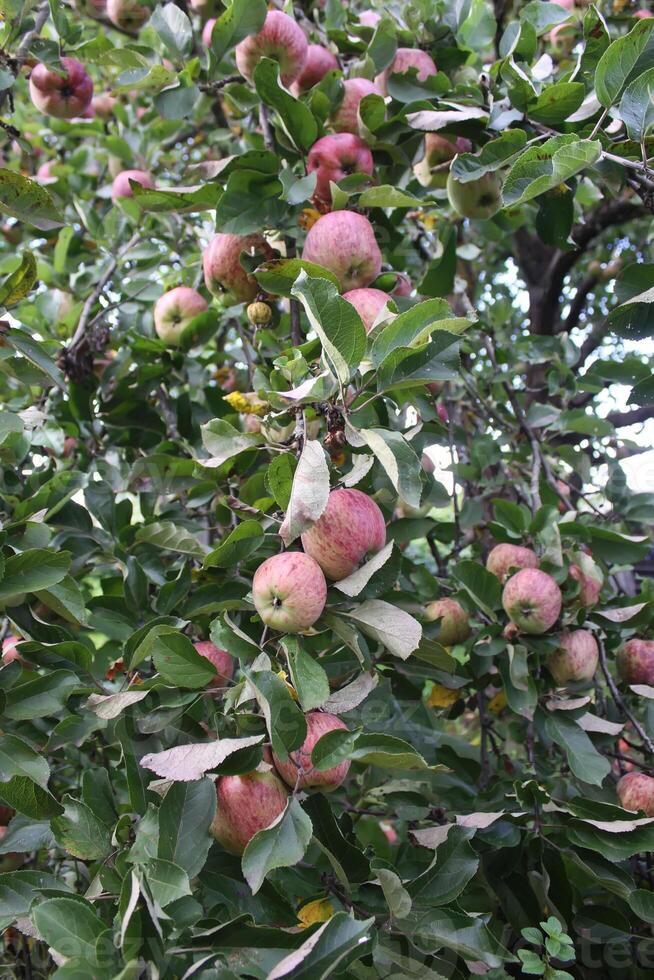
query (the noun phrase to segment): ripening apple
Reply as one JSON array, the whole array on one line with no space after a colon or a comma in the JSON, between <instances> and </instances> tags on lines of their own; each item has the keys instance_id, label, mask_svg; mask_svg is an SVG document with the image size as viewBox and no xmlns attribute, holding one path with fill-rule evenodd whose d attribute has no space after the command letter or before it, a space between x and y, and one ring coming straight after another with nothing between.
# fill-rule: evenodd
<instances>
[{"instance_id":1,"label":"ripening apple","mask_svg":"<svg viewBox=\"0 0 654 980\"><path fill-rule=\"evenodd\" d=\"M396 283L391 291L391 295L401 297L410 297L413 291L413 285L408 275L404 273L396 273Z\"/></svg>"},{"instance_id":2,"label":"ripening apple","mask_svg":"<svg viewBox=\"0 0 654 980\"><path fill-rule=\"evenodd\" d=\"M78 60L64 56L61 60L62 71L58 72L48 68L42 63L36 65L31 72L29 86L31 99L38 110L56 118L71 119L82 115L91 103L93 95L93 83L84 66Z\"/></svg>"},{"instance_id":3,"label":"ripening apple","mask_svg":"<svg viewBox=\"0 0 654 980\"><path fill-rule=\"evenodd\" d=\"M654 816L654 778L639 772L631 772L626 774L618 781L616 789L620 804L624 809L635 812L642 811L649 817Z\"/></svg>"},{"instance_id":4,"label":"ripening apple","mask_svg":"<svg viewBox=\"0 0 654 980\"><path fill-rule=\"evenodd\" d=\"M425 617L429 622L440 621L439 632L436 638L440 644L447 647L462 643L470 636L471 631L468 614L459 602L449 597L445 597L428 604L425 611Z\"/></svg>"},{"instance_id":5,"label":"ripening apple","mask_svg":"<svg viewBox=\"0 0 654 980\"><path fill-rule=\"evenodd\" d=\"M150 18L152 12L150 7L136 0L106 0L106 11L108 19L116 26L126 31L134 33L138 32Z\"/></svg>"},{"instance_id":6,"label":"ripening apple","mask_svg":"<svg viewBox=\"0 0 654 980\"><path fill-rule=\"evenodd\" d=\"M545 572L534 568L523 568L509 579L504 586L502 597L503 607L513 624L523 633L537 635L542 634L552 627L560 615L562 603L561 591L555 580Z\"/></svg>"},{"instance_id":7,"label":"ripening apple","mask_svg":"<svg viewBox=\"0 0 654 980\"><path fill-rule=\"evenodd\" d=\"M582 551L573 552L574 563L569 566L569 576L579 583L579 592L576 598L579 604L584 608L591 608L597 604L602 590L604 578L602 571L590 555Z\"/></svg>"},{"instance_id":8,"label":"ripening apple","mask_svg":"<svg viewBox=\"0 0 654 980\"><path fill-rule=\"evenodd\" d=\"M558 648L548 655L547 665L557 685L562 686L571 682L589 681L594 677L597 666L599 655L597 643L591 632L583 629L563 633L560 639Z\"/></svg>"},{"instance_id":9,"label":"ripening apple","mask_svg":"<svg viewBox=\"0 0 654 980\"><path fill-rule=\"evenodd\" d=\"M126 198L130 198L134 196L134 192L131 186L130 181L138 184L142 187L148 189L154 189L154 183L150 174L141 170L134 169L120 171L112 182L112 200L115 204L119 199Z\"/></svg>"},{"instance_id":10,"label":"ripening apple","mask_svg":"<svg viewBox=\"0 0 654 980\"><path fill-rule=\"evenodd\" d=\"M255 834L271 825L283 813L288 801L288 790L282 781L272 771L260 772L254 771L245 775L221 776L216 781L217 809L209 832L230 853L241 855Z\"/></svg>"},{"instance_id":11,"label":"ripening apple","mask_svg":"<svg viewBox=\"0 0 654 980\"><path fill-rule=\"evenodd\" d=\"M491 218L502 206L502 182L496 173L487 173L478 179L463 183L455 179L450 171L446 184L449 202L455 211L462 217L481 220Z\"/></svg>"},{"instance_id":12,"label":"ripening apple","mask_svg":"<svg viewBox=\"0 0 654 980\"><path fill-rule=\"evenodd\" d=\"M331 204L331 195L330 182L337 183L349 174L360 173L372 175L374 167L373 156L367 144L355 134L343 132L324 136L311 147L307 161L307 173L316 173L316 183L313 198L321 202Z\"/></svg>"},{"instance_id":13,"label":"ripening apple","mask_svg":"<svg viewBox=\"0 0 654 980\"><path fill-rule=\"evenodd\" d=\"M172 347L179 345L183 331L194 318L207 310L208 305L204 298L194 289L186 286L179 286L165 293L156 301L154 309L154 320L155 330L159 338Z\"/></svg>"},{"instance_id":14,"label":"ripening apple","mask_svg":"<svg viewBox=\"0 0 654 980\"><path fill-rule=\"evenodd\" d=\"M392 74L405 74L412 68L417 69L417 80L422 82L437 73L437 67L430 55L421 49L399 47L396 52L395 57L391 65L375 78L376 83L384 95L388 95L388 80Z\"/></svg>"},{"instance_id":15,"label":"ripening apple","mask_svg":"<svg viewBox=\"0 0 654 980\"><path fill-rule=\"evenodd\" d=\"M297 97L303 92L307 91L320 82L327 73L340 67L337 57L325 46L317 44L308 44L307 55L302 71L292 85L291 90Z\"/></svg>"},{"instance_id":16,"label":"ripening apple","mask_svg":"<svg viewBox=\"0 0 654 980\"><path fill-rule=\"evenodd\" d=\"M425 137L425 145L423 158L413 168L414 175L422 186L428 188L445 188L447 183L449 169L443 166L454 158L459 153L469 152L472 148L471 142L463 137L455 137L451 138L435 133L427 133Z\"/></svg>"},{"instance_id":17,"label":"ripening apple","mask_svg":"<svg viewBox=\"0 0 654 980\"><path fill-rule=\"evenodd\" d=\"M97 115L104 119L109 119L113 114L114 109L119 100L108 93L101 93L93 97L91 105Z\"/></svg>"},{"instance_id":18,"label":"ripening apple","mask_svg":"<svg viewBox=\"0 0 654 980\"><path fill-rule=\"evenodd\" d=\"M289 787L302 789L309 788L319 788L324 792L332 791L340 785L346 777L350 767L350 761L346 760L331 768L321 772L314 768L311 757L314 746L321 737L334 730L347 730L345 723L335 715L319 711L311 711L306 714L307 735L303 744L299 750L290 753L288 759L283 763L273 751L273 758L276 769Z\"/></svg>"},{"instance_id":19,"label":"ripening apple","mask_svg":"<svg viewBox=\"0 0 654 980\"><path fill-rule=\"evenodd\" d=\"M249 35L236 46L235 53L237 69L243 77L252 82L254 70L262 57L275 59L280 65L280 78L283 85L288 86L300 76L307 58L308 43L303 32L294 19L284 12L277 10L271 10L267 13L263 28L255 35Z\"/></svg>"},{"instance_id":20,"label":"ripening apple","mask_svg":"<svg viewBox=\"0 0 654 980\"><path fill-rule=\"evenodd\" d=\"M20 661L21 658L16 648L18 644L22 641L20 637L14 634L6 636L2 643L2 660L4 664L8 664L14 661Z\"/></svg>"},{"instance_id":21,"label":"ripening apple","mask_svg":"<svg viewBox=\"0 0 654 980\"><path fill-rule=\"evenodd\" d=\"M654 686L654 641L638 638L633 638L624 642L617 655L617 663L620 676L627 684L642 684Z\"/></svg>"},{"instance_id":22,"label":"ripening apple","mask_svg":"<svg viewBox=\"0 0 654 980\"><path fill-rule=\"evenodd\" d=\"M320 566L326 577L334 581L338 581L350 575L370 556L381 550L386 542L386 529L384 517L377 503L365 493L356 489L344 488L331 491L324 512L311 528L301 536L303 548Z\"/></svg>"},{"instance_id":23,"label":"ripening apple","mask_svg":"<svg viewBox=\"0 0 654 980\"><path fill-rule=\"evenodd\" d=\"M381 272L382 258L371 223L365 216L349 210L342 210L328 213L320 217L310 229L307 235L301 258L327 268L338 278L342 291L368 286Z\"/></svg>"},{"instance_id":24,"label":"ripening apple","mask_svg":"<svg viewBox=\"0 0 654 980\"><path fill-rule=\"evenodd\" d=\"M240 263L241 252L262 253L266 261L278 255L271 247L262 235L257 233L244 236L220 233L213 238L203 253L203 267L205 283L210 292L216 296L224 292L231 293L237 302L252 301L261 289L253 275L248 274Z\"/></svg>"},{"instance_id":25,"label":"ripening apple","mask_svg":"<svg viewBox=\"0 0 654 980\"><path fill-rule=\"evenodd\" d=\"M367 332L370 332L378 317L391 300L389 294L372 287L353 289L343 294L343 299L347 300L357 311Z\"/></svg>"},{"instance_id":26,"label":"ripening apple","mask_svg":"<svg viewBox=\"0 0 654 980\"><path fill-rule=\"evenodd\" d=\"M224 685L232 678L234 670L234 660L227 651L219 647L210 641L198 641L193 644L196 651L210 662L216 669L216 678L209 682L209 686Z\"/></svg>"},{"instance_id":27,"label":"ripening apple","mask_svg":"<svg viewBox=\"0 0 654 980\"><path fill-rule=\"evenodd\" d=\"M383 93L377 84L367 79L357 77L343 81L344 91L344 96L342 101L330 118L331 127L337 132L346 132L357 134L359 129L358 120L358 111L361 100L367 95L374 94L383 97Z\"/></svg>"},{"instance_id":28,"label":"ripening apple","mask_svg":"<svg viewBox=\"0 0 654 980\"><path fill-rule=\"evenodd\" d=\"M381 19L381 15L374 11L362 11L359 15L358 19L360 24L368 27L375 28Z\"/></svg>"},{"instance_id":29,"label":"ripening apple","mask_svg":"<svg viewBox=\"0 0 654 980\"><path fill-rule=\"evenodd\" d=\"M259 566L253 578L252 591L255 608L265 625L284 633L297 633L309 629L321 615L326 602L327 588L324 574L319 564L308 554L295 551L286 551L268 559Z\"/></svg>"},{"instance_id":30,"label":"ripening apple","mask_svg":"<svg viewBox=\"0 0 654 980\"><path fill-rule=\"evenodd\" d=\"M539 564L539 558L532 549L507 543L501 543L490 550L486 562L486 569L499 578L503 584L514 571L524 568L537 568Z\"/></svg>"}]
</instances>

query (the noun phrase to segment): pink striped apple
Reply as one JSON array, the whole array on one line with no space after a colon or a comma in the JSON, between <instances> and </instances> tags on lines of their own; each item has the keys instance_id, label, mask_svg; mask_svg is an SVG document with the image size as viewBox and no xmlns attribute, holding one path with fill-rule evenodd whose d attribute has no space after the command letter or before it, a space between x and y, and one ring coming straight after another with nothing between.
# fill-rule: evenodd
<instances>
[{"instance_id":1,"label":"pink striped apple","mask_svg":"<svg viewBox=\"0 0 654 980\"><path fill-rule=\"evenodd\" d=\"M31 72L29 86L31 99L38 110L56 118L71 119L82 115L91 103L93 92L93 83L84 66L78 60L64 56L61 60L62 71L58 72L48 68L43 64L37 64Z\"/></svg>"},{"instance_id":2,"label":"pink striped apple","mask_svg":"<svg viewBox=\"0 0 654 980\"><path fill-rule=\"evenodd\" d=\"M324 574L319 565L309 554L293 551L286 551L268 559L259 566L253 578L252 592L255 607L264 624L285 633L297 633L309 629L321 615L326 601L327 587Z\"/></svg>"},{"instance_id":3,"label":"pink striped apple","mask_svg":"<svg viewBox=\"0 0 654 980\"><path fill-rule=\"evenodd\" d=\"M267 13L263 28L255 35L249 35L236 46L235 53L237 69L243 77L252 82L254 70L263 56L278 61L280 68L280 77L283 85L288 86L300 76L307 58L308 43L303 32L294 19L284 12L277 10L271 10Z\"/></svg>"},{"instance_id":4,"label":"pink striped apple","mask_svg":"<svg viewBox=\"0 0 654 980\"><path fill-rule=\"evenodd\" d=\"M325 511L318 520L301 538L305 552L316 560L329 580L339 581L354 572L365 559L381 550L386 542L386 528L383 514L376 502L361 490L344 488L335 490L330 493Z\"/></svg>"},{"instance_id":5,"label":"pink striped apple","mask_svg":"<svg viewBox=\"0 0 654 980\"><path fill-rule=\"evenodd\" d=\"M194 289L186 286L179 286L165 293L157 300L154 309L154 320L155 330L160 339L171 346L177 346L180 342L181 336L185 328L194 318L207 310L208 305L204 298Z\"/></svg>"},{"instance_id":6,"label":"pink striped apple","mask_svg":"<svg viewBox=\"0 0 654 980\"><path fill-rule=\"evenodd\" d=\"M250 840L260 831L271 825L284 812L289 794L284 784L272 771L260 772L255 771L244 775L218 777L216 781L217 809L210 828L211 835L229 852L238 855L242 854Z\"/></svg>"},{"instance_id":7,"label":"pink striped apple","mask_svg":"<svg viewBox=\"0 0 654 980\"><path fill-rule=\"evenodd\" d=\"M282 762L273 751L274 766L288 786L302 788L319 788L324 792L332 791L340 785L346 777L351 764L348 759L327 770L321 771L314 768L311 756L314 746L323 735L335 730L347 730L345 723L335 715L319 711L311 711L306 714L307 735L302 747L298 750L290 753L288 759Z\"/></svg>"},{"instance_id":8,"label":"pink striped apple","mask_svg":"<svg viewBox=\"0 0 654 980\"><path fill-rule=\"evenodd\" d=\"M302 254L303 259L320 265L330 270L338 279L343 291L369 285L381 271L382 257L372 226L365 216L352 211L341 210L328 213L320 217L308 232Z\"/></svg>"}]
</instances>

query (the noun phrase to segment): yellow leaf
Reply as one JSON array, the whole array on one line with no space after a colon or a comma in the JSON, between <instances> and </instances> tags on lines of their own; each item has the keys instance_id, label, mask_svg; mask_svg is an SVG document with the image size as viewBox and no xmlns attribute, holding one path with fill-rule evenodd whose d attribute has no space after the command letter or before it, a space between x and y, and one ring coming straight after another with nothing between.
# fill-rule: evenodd
<instances>
[{"instance_id":1,"label":"yellow leaf","mask_svg":"<svg viewBox=\"0 0 654 980\"><path fill-rule=\"evenodd\" d=\"M437 708L446 708L451 706L461 699L460 691L449 689L441 685L434 685L427 699L427 706Z\"/></svg>"},{"instance_id":2,"label":"yellow leaf","mask_svg":"<svg viewBox=\"0 0 654 980\"><path fill-rule=\"evenodd\" d=\"M298 701L298 696L296 691L294 687L289 683L287 679L288 675L284 670L277 671L277 676L284 681L289 692L292 698L296 701Z\"/></svg>"},{"instance_id":3,"label":"yellow leaf","mask_svg":"<svg viewBox=\"0 0 654 980\"><path fill-rule=\"evenodd\" d=\"M314 900L304 905L298 912L298 920L302 928L307 928L316 923L328 921L333 915L335 911L329 899L328 898Z\"/></svg>"},{"instance_id":4,"label":"yellow leaf","mask_svg":"<svg viewBox=\"0 0 654 980\"><path fill-rule=\"evenodd\" d=\"M494 695L488 703L488 710L494 714L499 714L507 705L507 698L504 691L501 691Z\"/></svg>"},{"instance_id":5,"label":"yellow leaf","mask_svg":"<svg viewBox=\"0 0 654 980\"><path fill-rule=\"evenodd\" d=\"M269 407L269 403L261 399L254 393L244 393L236 391L222 397L235 411L243 414L264 415L267 411Z\"/></svg>"}]
</instances>

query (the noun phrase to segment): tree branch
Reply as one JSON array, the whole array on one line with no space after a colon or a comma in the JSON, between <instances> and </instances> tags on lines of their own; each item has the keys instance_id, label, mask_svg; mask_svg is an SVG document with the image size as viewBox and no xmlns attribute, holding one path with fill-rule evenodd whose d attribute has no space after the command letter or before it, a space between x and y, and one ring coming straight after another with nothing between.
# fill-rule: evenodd
<instances>
[{"instance_id":1,"label":"tree branch","mask_svg":"<svg viewBox=\"0 0 654 980\"><path fill-rule=\"evenodd\" d=\"M118 252L112 259L84 304L77 327L69 345L69 349L73 348L81 342L91 319L93 308L116 269L121 260L140 239L140 233L135 233L130 239Z\"/></svg>"},{"instance_id":2,"label":"tree branch","mask_svg":"<svg viewBox=\"0 0 654 980\"><path fill-rule=\"evenodd\" d=\"M617 428L624 427L636 424L642 423L649 419L654 418L654 405L647 405L633 410L621 412L612 412L608 414L606 418Z\"/></svg>"},{"instance_id":3,"label":"tree branch","mask_svg":"<svg viewBox=\"0 0 654 980\"><path fill-rule=\"evenodd\" d=\"M28 56L30 47L35 37L39 35L50 15L50 9L48 0L44 0L36 10L34 27L24 35L13 59L8 65L16 79L26 61ZM7 89L0 94L0 111L2 111L5 101L10 97L11 89Z\"/></svg>"},{"instance_id":4,"label":"tree branch","mask_svg":"<svg viewBox=\"0 0 654 980\"><path fill-rule=\"evenodd\" d=\"M570 303L570 310L566 319L560 323L556 332L569 332L576 327L579 322L582 313L586 305L587 298L599 281L597 275L588 275L583 279Z\"/></svg>"}]
</instances>

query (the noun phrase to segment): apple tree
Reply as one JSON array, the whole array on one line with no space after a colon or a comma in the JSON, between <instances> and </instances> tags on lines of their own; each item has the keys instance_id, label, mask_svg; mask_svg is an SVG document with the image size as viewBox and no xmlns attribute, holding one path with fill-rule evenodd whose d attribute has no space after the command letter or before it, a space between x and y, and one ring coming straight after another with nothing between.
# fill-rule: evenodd
<instances>
[{"instance_id":1,"label":"apple tree","mask_svg":"<svg viewBox=\"0 0 654 980\"><path fill-rule=\"evenodd\" d=\"M654 418L652 213L654 209L654 16L637 1L414 0L402 2L151 0L7 0L2 9L0 213L0 639L0 899L4 976L72 980L288 978L650 978L654 969L654 589L651 582L652 477L640 462Z\"/></svg>"}]
</instances>

